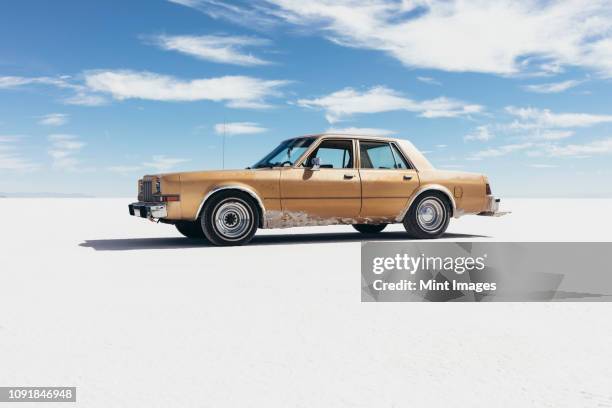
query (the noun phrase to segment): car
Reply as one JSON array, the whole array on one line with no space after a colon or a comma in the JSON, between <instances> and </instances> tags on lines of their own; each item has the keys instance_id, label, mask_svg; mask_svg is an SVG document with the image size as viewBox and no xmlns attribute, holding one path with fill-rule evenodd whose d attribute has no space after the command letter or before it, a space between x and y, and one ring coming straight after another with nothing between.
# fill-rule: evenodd
<instances>
[{"instance_id":1,"label":"car","mask_svg":"<svg viewBox=\"0 0 612 408\"><path fill-rule=\"evenodd\" d=\"M383 231L388 224L402 223L410 237L418 239L439 238L447 229L450 219L470 214L489 216L504 215L499 210L500 199L493 196L486 175L435 169L425 156L408 140L364 135L320 134L292 138L284 141L254 165L246 169L187 172L143 176L138 182L138 201L129 205L129 214L155 221L175 225L180 233L189 238L205 240L215 245L239 245L248 243L259 228L280 228L345 224L364 234L375 234Z\"/></svg>"}]
</instances>

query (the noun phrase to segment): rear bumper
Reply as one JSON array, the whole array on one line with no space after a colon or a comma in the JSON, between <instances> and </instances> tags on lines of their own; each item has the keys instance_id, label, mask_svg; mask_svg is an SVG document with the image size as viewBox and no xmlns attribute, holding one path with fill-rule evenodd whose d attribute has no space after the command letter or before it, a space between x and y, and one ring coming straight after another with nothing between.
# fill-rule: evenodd
<instances>
[{"instance_id":1,"label":"rear bumper","mask_svg":"<svg viewBox=\"0 0 612 408\"><path fill-rule=\"evenodd\" d=\"M165 218L168 216L166 204L155 203L141 202L137 202L128 205L130 215L134 216L138 216L142 218L153 219L153 218L158 219Z\"/></svg>"},{"instance_id":2,"label":"rear bumper","mask_svg":"<svg viewBox=\"0 0 612 408\"><path fill-rule=\"evenodd\" d=\"M484 211L477 214L483 216L500 216L508 214L510 212L505 212L499 211L499 207L501 199L495 197L491 195L486 195L486 207Z\"/></svg>"}]
</instances>

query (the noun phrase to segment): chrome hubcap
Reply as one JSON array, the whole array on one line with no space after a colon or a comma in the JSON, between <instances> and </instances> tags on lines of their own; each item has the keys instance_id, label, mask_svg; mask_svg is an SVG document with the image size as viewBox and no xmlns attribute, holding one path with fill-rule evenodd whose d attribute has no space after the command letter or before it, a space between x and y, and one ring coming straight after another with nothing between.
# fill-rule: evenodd
<instances>
[{"instance_id":1,"label":"chrome hubcap","mask_svg":"<svg viewBox=\"0 0 612 408\"><path fill-rule=\"evenodd\" d=\"M422 229L428 232L436 232L442 227L445 220L445 214L444 205L437 199L432 197L424 200L420 203L417 209L417 222Z\"/></svg>"},{"instance_id":2,"label":"chrome hubcap","mask_svg":"<svg viewBox=\"0 0 612 408\"><path fill-rule=\"evenodd\" d=\"M239 200L233 199L230 201L226 201L219 204L215 209L213 214L214 222L214 226L218 233L227 239L238 239L245 235L249 230L251 226L251 213L247 204Z\"/></svg>"}]
</instances>

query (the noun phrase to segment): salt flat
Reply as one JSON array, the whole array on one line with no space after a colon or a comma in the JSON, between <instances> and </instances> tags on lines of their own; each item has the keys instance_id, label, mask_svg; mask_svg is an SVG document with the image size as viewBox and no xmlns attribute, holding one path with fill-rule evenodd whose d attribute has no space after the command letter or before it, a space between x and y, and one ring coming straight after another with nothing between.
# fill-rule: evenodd
<instances>
[{"instance_id":1,"label":"salt flat","mask_svg":"<svg viewBox=\"0 0 612 408\"><path fill-rule=\"evenodd\" d=\"M127 215L127 199L0 199L2 218L0 237L0 385L77 385L79 407L388 407L401 406L540 407L612 407L612 365L610 303L389 304L361 303L359 259L361 235L346 226L261 231L249 247L213 248L181 237L171 226L155 224ZM513 214L502 218L466 217L452 221L445 240L548 241L611 241L612 200L513 200L502 202ZM375 239L406 240L401 226L395 226Z\"/></svg>"}]
</instances>

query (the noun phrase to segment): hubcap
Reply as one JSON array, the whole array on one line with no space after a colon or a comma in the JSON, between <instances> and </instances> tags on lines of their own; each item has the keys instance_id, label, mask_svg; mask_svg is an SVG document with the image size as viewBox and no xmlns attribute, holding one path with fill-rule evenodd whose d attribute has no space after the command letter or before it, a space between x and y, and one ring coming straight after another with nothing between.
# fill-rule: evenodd
<instances>
[{"instance_id":1,"label":"hubcap","mask_svg":"<svg viewBox=\"0 0 612 408\"><path fill-rule=\"evenodd\" d=\"M424 200L420 203L417 209L417 222L422 229L428 232L436 232L442 227L445 220L445 212L443 204L437 199L432 197Z\"/></svg>"},{"instance_id":2,"label":"hubcap","mask_svg":"<svg viewBox=\"0 0 612 408\"><path fill-rule=\"evenodd\" d=\"M213 217L214 219L214 226L218 233L227 239L238 239L245 235L249 231L251 224L251 213L247 204L238 200L233 199L230 201L226 201L221 203L215 208Z\"/></svg>"}]
</instances>

